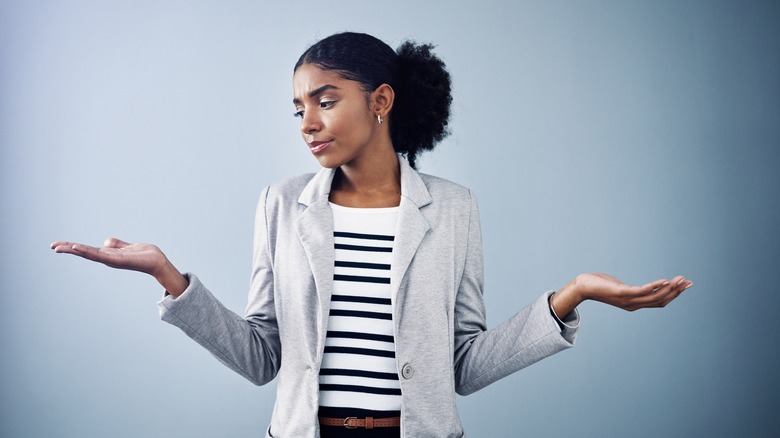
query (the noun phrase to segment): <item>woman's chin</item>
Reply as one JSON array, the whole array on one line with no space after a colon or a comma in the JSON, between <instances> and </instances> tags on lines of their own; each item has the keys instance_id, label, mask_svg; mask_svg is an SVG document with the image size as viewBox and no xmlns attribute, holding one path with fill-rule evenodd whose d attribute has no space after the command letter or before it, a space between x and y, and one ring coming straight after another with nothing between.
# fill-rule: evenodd
<instances>
[{"instance_id":1,"label":"woman's chin","mask_svg":"<svg viewBox=\"0 0 780 438\"><path fill-rule=\"evenodd\" d=\"M336 159L336 157L328 156L324 154L316 154L315 157L321 166L324 168L332 169L337 168L344 164L341 160Z\"/></svg>"}]
</instances>

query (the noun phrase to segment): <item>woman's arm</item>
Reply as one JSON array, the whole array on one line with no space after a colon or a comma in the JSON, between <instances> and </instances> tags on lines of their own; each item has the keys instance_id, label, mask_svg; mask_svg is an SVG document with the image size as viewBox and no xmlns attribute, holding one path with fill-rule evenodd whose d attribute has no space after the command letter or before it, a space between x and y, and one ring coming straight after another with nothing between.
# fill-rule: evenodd
<instances>
[{"instance_id":1,"label":"woman's arm","mask_svg":"<svg viewBox=\"0 0 780 438\"><path fill-rule=\"evenodd\" d=\"M90 260L102 263L113 268L139 271L153 276L170 293L158 302L162 319L178 327L230 368L259 386L274 378L281 365L281 344L275 310L273 287L273 270L267 237L265 206L268 188L260 196L255 223L254 261L250 296L246 314L243 318L221 304L193 274L182 275L157 246L149 244L132 244L113 238L106 239L103 247L96 247L70 242L53 242L50 247L56 252L72 254Z\"/></svg>"},{"instance_id":2,"label":"woman's arm","mask_svg":"<svg viewBox=\"0 0 780 438\"><path fill-rule=\"evenodd\" d=\"M262 385L273 379L281 364L281 349L274 309L273 294L267 290L272 283L272 271L256 266L254 270L262 274L253 275L253 292L248 305L252 312L243 317L224 307L194 275L183 276L157 246L149 244L131 244L112 237L105 241L103 248L68 242L53 242L51 247L55 252L73 254L88 260L99 262L113 268L138 271L154 276L170 295L158 302L163 320L177 326L226 365L255 384ZM262 237L264 232L261 228L258 232ZM181 295L189 288L186 296Z\"/></svg>"},{"instance_id":3,"label":"woman's arm","mask_svg":"<svg viewBox=\"0 0 780 438\"><path fill-rule=\"evenodd\" d=\"M112 268L132 270L146 273L156 278L166 291L175 297L180 296L188 286L188 281L167 258L157 246L149 244L131 244L115 238L107 238L103 247L96 247L75 243L58 241L51 244L51 248L58 253L66 253L76 255L86 259L102 263Z\"/></svg>"}]
</instances>

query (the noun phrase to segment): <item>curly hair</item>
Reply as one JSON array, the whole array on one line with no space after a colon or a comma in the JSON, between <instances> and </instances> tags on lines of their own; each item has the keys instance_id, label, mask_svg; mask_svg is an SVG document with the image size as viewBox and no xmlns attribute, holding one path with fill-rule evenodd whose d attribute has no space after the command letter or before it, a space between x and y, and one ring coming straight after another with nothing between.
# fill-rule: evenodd
<instances>
[{"instance_id":1,"label":"curly hair","mask_svg":"<svg viewBox=\"0 0 780 438\"><path fill-rule=\"evenodd\" d=\"M390 134L394 149L405 156L412 167L416 169L416 159L421 152L432 149L450 133L448 129L451 101L451 79L444 62L433 53L433 45L406 41L395 51L383 41L364 33L345 32L332 35L315 43L300 56L294 68L294 72L303 64L313 64L323 69L337 71L340 77L359 82L365 91L371 92L384 83L392 86L396 97L390 117Z\"/></svg>"}]
</instances>

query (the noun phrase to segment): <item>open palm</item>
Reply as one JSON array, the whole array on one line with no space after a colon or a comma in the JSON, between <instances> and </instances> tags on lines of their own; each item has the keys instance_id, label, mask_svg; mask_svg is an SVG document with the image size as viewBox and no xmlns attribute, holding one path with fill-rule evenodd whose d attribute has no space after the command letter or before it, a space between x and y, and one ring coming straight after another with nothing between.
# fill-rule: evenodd
<instances>
[{"instance_id":1,"label":"open palm","mask_svg":"<svg viewBox=\"0 0 780 438\"><path fill-rule=\"evenodd\" d=\"M588 299L602 302L630 311L651 307L663 307L674 299L686 289L692 285L690 281L681 276L674 277L671 281L663 279L658 280L639 286L626 284L616 278L604 273L579 274L574 281L582 296Z\"/></svg>"},{"instance_id":2,"label":"open palm","mask_svg":"<svg viewBox=\"0 0 780 438\"><path fill-rule=\"evenodd\" d=\"M67 253L79 256L86 259L102 263L113 268L124 269L138 271L157 276L159 272L167 263L167 259L161 250L156 245L141 243L128 243L115 238L107 238L103 247L98 247L68 242L54 242L50 247L58 253Z\"/></svg>"}]
</instances>

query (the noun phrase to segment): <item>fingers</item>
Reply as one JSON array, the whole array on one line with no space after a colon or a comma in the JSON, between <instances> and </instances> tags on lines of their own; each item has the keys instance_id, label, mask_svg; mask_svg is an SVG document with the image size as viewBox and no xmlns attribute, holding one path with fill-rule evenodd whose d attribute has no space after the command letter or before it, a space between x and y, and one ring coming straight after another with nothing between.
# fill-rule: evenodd
<instances>
[{"instance_id":1,"label":"fingers","mask_svg":"<svg viewBox=\"0 0 780 438\"><path fill-rule=\"evenodd\" d=\"M64 241L55 241L49 247L58 253L72 253L80 251L93 252L98 250L98 248L87 245ZM104 240L104 246L107 248L111 248L120 249L130 245L130 244L117 238L111 237Z\"/></svg>"},{"instance_id":2,"label":"fingers","mask_svg":"<svg viewBox=\"0 0 780 438\"><path fill-rule=\"evenodd\" d=\"M85 246L80 244L69 242L59 241L51 243L50 248L52 249L57 253L73 253L73 248L77 246Z\"/></svg>"},{"instance_id":3,"label":"fingers","mask_svg":"<svg viewBox=\"0 0 780 438\"><path fill-rule=\"evenodd\" d=\"M663 288L667 287L671 290L678 290L682 291L692 286L692 281L686 279L682 276L676 276L671 281L663 279L656 280L641 287L643 290L650 291L657 291Z\"/></svg>"},{"instance_id":4,"label":"fingers","mask_svg":"<svg viewBox=\"0 0 780 438\"><path fill-rule=\"evenodd\" d=\"M672 279L669 285L670 293L673 293L675 297L693 285L693 282L684 278L683 276L677 276Z\"/></svg>"},{"instance_id":5,"label":"fingers","mask_svg":"<svg viewBox=\"0 0 780 438\"><path fill-rule=\"evenodd\" d=\"M693 284L693 282L681 276L680 275L680 279L677 284L677 287L681 287L683 291L684 290L690 288Z\"/></svg>"},{"instance_id":6,"label":"fingers","mask_svg":"<svg viewBox=\"0 0 780 438\"><path fill-rule=\"evenodd\" d=\"M90 260L105 263L104 256L103 258L99 248L86 245L68 242L55 242L51 245L56 253L63 253L75 255Z\"/></svg>"},{"instance_id":7,"label":"fingers","mask_svg":"<svg viewBox=\"0 0 780 438\"><path fill-rule=\"evenodd\" d=\"M643 286L641 287L648 292L651 292L656 291L671 284L668 280L664 279L661 279L654 281Z\"/></svg>"},{"instance_id":8,"label":"fingers","mask_svg":"<svg viewBox=\"0 0 780 438\"><path fill-rule=\"evenodd\" d=\"M63 253L75 255L85 259L102 263L107 264L113 259L112 254L101 251L101 248L77 243L58 241L51 244L51 248L57 253Z\"/></svg>"},{"instance_id":9,"label":"fingers","mask_svg":"<svg viewBox=\"0 0 780 438\"><path fill-rule=\"evenodd\" d=\"M692 286L692 281L686 279L682 276L676 276L671 281L661 280L648 284L658 286L645 296L638 308L651 307L664 307L679 296L682 292Z\"/></svg>"},{"instance_id":10,"label":"fingers","mask_svg":"<svg viewBox=\"0 0 780 438\"><path fill-rule=\"evenodd\" d=\"M51 249L56 249L57 247L66 246L70 247L71 246L75 244L71 242L59 241L54 241L50 246Z\"/></svg>"},{"instance_id":11,"label":"fingers","mask_svg":"<svg viewBox=\"0 0 780 438\"><path fill-rule=\"evenodd\" d=\"M95 247L86 245L78 244L74 244L71 248L70 253L81 257L89 260L102 262L100 248Z\"/></svg>"}]
</instances>

